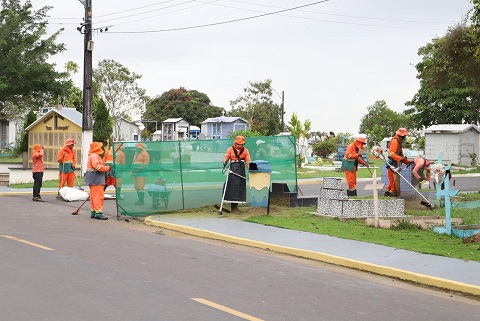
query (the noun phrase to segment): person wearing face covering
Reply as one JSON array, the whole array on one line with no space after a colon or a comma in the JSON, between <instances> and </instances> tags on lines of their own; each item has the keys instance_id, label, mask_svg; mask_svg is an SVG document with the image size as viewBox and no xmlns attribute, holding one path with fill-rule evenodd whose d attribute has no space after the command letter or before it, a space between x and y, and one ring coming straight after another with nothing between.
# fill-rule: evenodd
<instances>
[{"instance_id":1,"label":"person wearing face covering","mask_svg":"<svg viewBox=\"0 0 480 321\"><path fill-rule=\"evenodd\" d=\"M100 220L107 220L108 218L103 215L104 195L105 173L110 170L110 166L105 165L101 156L104 152L102 142L91 142L88 156L86 173L85 178L85 183L89 185L90 191L91 217L92 218Z\"/></svg>"},{"instance_id":2,"label":"person wearing face covering","mask_svg":"<svg viewBox=\"0 0 480 321\"><path fill-rule=\"evenodd\" d=\"M44 170L44 165L43 161L44 151L43 146L39 144L35 144L33 150L32 155L32 159L33 165L32 170L34 182L33 189L33 201L44 202L41 197L40 192L42 186Z\"/></svg>"},{"instance_id":3,"label":"person wearing face covering","mask_svg":"<svg viewBox=\"0 0 480 321\"><path fill-rule=\"evenodd\" d=\"M251 161L250 153L246 147L245 149L245 138L242 136L237 136L232 146L228 148L222 160L224 167L228 164L230 164L229 170L234 173L229 173L227 186L224 199L233 203L242 203L246 202L246 180L245 167L248 167Z\"/></svg>"},{"instance_id":4,"label":"person wearing face covering","mask_svg":"<svg viewBox=\"0 0 480 321\"><path fill-rule=\"evenodd\" d=\"M68 138L65 142L65 146L60 149L57 155L57 161L59 164L59 183L58 190L60 190L66 183L68 187L73 187L74 183L75 176L76 156L74 149L73 150L75 142L72 138ZM57 196L61 196L60 195L59 191Z\"/></svg>"},{"instance_id":5,"label":"person wearing face covering","mask_svg":"<svg viewBox=\"0 0 480 321\"><path fill-rule=\"evenodd\" d=\"M136 149L133 159L131 175L132 175L135 189L138 197L138 201L133 204L138 205L144 205L145 190L145 186L147 175L146 168L150 161L150 157L148 153L145 148L144 144L139 142L135 145Z\"/></svg>"},{"instance_id":6,"label":"person wearing face covering","mask_svg":"<svg viewBox=\"0 0 480 321\"><path fill-rule=\"evenodd\" d=\"M352 162L353 162L353 170L344 169L348 186L347 193L348 196L357 196L356 185L357 180L356 175L358 164L360 164L368 168L370 166L363 160L362 156L362 152L364 148L367 143L364 137L359 137L353 142L347 146L345 153L344 158Z\"/></svg>"},{"instance_id":7,"label":"person wearing face covering","mask_svg":"<svg viewBox=\"0 0 480 321\"><path fill-rule=\"evenodd\" d=\"M406 156L403 155L402 144L409 133L406 128L399 128L396 132L395 136L391 139L390 144L388 150L388 157L387 162L395 168L398 168L402 163L408 165L413 161L408 160ZM388 170L388 174L389 184L385 192L385 196L397 197L401 195L400 188L400 176L397 172L393 171L391 167L387 166Z\"/></svg>"}]
</instances>

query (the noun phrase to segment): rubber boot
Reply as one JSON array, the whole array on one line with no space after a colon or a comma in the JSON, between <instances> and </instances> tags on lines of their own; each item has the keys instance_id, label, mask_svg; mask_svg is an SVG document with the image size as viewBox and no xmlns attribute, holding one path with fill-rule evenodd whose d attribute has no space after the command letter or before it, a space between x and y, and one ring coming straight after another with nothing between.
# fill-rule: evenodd
<instances>
[{"instance_id":1,"label":"rubber boot","mask_svg":"<svg viewBox=\"0 0 480 321\"><path fill-rule=\"evenodd\" d=\"M95 212L95 219L102 220L107 220L108 218L102 215L104 214L101 212Z\"/></svg>"},{"instance_id":2,"label":"rubber boot","mask_svg":"<svg viewBox=\"0 0 480 321\"><path fill-rule=\"evenodd\" d=\"M116 198L122 200L124 199L123 195L121 195L121 187L117 187L119 188L116 188Z\"/></svg>"},{"instance_id":3,"label":"rubber boot","mask_svg":"<svg viewBox=\"0 0 480 321\"><path fill-rule=\"evenodd\" d=\"M142 191L137 191L138 199L138 201L133 204L135 205L144 205L144 192Z\"/></svg>"},{"instance_id":4,"label":"rubber boot","mask_svg":"<svg viewBox=\"0 0 480 321\"><path fill-rule=\"evenodd\" d=\"M95 210L91 210L91 217L92 219L95 218L95 213L96 215Z\"/></svg>"},{"instance_id":5,"label":"rubber boot","mask_svg":"<svg viewBox=\"0 0 480 321\"><path fill-rule=\"evenodd\" d=\"M347 190L347 196L357 196L357 192L355 188L354 190Z\"/></svg>"}]
</instances>

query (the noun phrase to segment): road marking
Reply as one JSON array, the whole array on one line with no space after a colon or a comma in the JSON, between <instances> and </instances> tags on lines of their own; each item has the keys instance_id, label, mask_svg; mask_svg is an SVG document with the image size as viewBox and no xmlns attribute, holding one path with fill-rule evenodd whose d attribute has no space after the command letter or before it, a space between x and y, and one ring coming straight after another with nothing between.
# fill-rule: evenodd
<instances>
[{"instance_id":1,"label":"road marking","mask_svg":"<svg viewBox=\"0 0 480 321\"><path fill-rule=\"evenodd\" d=\"M34 243L18 238L12 236L6 235L0 235L2 237L16 241L20 242L36 247L46 250L54 250L54 249L47 247Z\"/></svg>"},{"instance_id":2,"label":"road marking","mask_svg":"<svg viewBox=\"0 0 480 321\"><path fill-rule=\"evenodd\" d=\"M228 313L250 321L263 321L263 320L243 313L229 308L201 298L192 298L192 300L194 300L198 302L209 306Z\"/></svg>"}]
</instances>

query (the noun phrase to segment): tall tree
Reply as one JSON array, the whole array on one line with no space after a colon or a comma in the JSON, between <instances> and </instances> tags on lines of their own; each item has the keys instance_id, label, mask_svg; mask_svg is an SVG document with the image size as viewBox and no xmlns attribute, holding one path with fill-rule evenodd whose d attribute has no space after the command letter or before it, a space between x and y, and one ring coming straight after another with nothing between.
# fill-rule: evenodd
<instances>
[{"instance_id":1,"label":"tall tree","mask_svg":"<svg viewBox=\"0 0 480 321\"><path fill-rule=\"evenodd\" d=\"M282 115L281 106L274 103L272 99L273 89L271 85L272 80L268 79L262 82L249 82L249 87L244 88L244 95L230 102L231 109L227 114L230 116L236 116L244 118L248 123L251 130L259 132L266 136L279 134L281 130L281 123Z\"/></svg>"},{"instance_id":2,"label":"tall tree","mask_svg":"<svg viewBox=\"0 0 480 321\"><path fill-rule=\"evenodd\" d=\"M480 108L480 61L480 55L476 56L480 43L479 30L465 24L459 24L449 29L445 36L433 39L431 43L419 49L418 54L423 57L421 62L415 66L418 72L417 78L420 79L420 88L411 101L405 103L413 108L407 109L406 113L412 115L412 121L415 128L420 128L434 124L449 123L474 123L478 124Z\"/></svg>"},{"instance_id":3,"label":"tall tree","mask_svg":"<svg viewBox=\"0 0 480 321\"><path fill-rule=\"evenodd\" d=\"M46 6L34 11L30 1L14 0L1 0L0 23L0 116L10 116L19 112L23 115L31 105L39 106L62 93L63 87L61 79L65 78L65 73L60 73L55 70L55 64L48 62L49 58L65 50L65 44L56 44L56 39L63 28L48 37L46 32L48 12L52 7ZM12 111L9 107L18 108Z\"/></svg>"},{"instance_id":4,"label":"tall tree","mask_svg":"<svg viewBox=\"0 0 480 321\"><path fill-rule=\"evenodd\" d=\"M135 115L139 116L143 114L145 107L145 103L147 99L144 89L140 88L137 83L141 76L131 71L118 62L110 59L99 61L98 67L94 69L93 74L95 89L104 100L115 125L114 135L117 139L120 135L120 123L121 118L129 118Z\"/></svg>"},{"instance_id":5,"label":"tall tree","mask_svg":"<svg viewBox=\"0 0 480 321\"><path fill-rule=\"evenodd\" d=\"M148 101L146 105L146 111L143 116L146 119L153 119L160 123L169 118L182 118L187 121L190 125L200 126L201 122L208 118L220 116L222 114L223 108L212 106L209 97L205 94L195 90L188 90L183 87L176 89L172 89Z\"/></svg>"},{"instance_id":6,"label":"tall tree","mask_svg":"<svg viewBox=\"0 0 480 321\"><path fill-rule=\"evenodd\" d=\"M37 118L36 114L32 108L31 107L25 118L24 123L23 129L24 129L18 149L20 152L24 152L28 151L28 133L25 129L30 125L35 122Z\"/></svg>"},{"instance_id":7,"label":"tall tree","mask_svg":"<svg viewBox=\"0 0 480 321\"><path fill-rule=\"evenodd\" d=\"M400 127L410 127L410 117L406 115L395 112L389 108L385 101L381 100L382 101L377 101L371 106L367 107L367 114L362 117L359 132L366 135L368 144L371 146L381 141L386 137L392 137L396 130Z\"/></svg>"},{"instance_id":8,"label":"tall tree","mask_svg":"<svg viewBox=\"0 0 480 321\"><path fill-rule=\"evenodd\" d=\"M99 99L96 103L95 110L93 128L93 141L102 142L106 147L110 141L113 131L113 120L109 113L109 112L103 99Z\"/></svg>"}]
</instances>

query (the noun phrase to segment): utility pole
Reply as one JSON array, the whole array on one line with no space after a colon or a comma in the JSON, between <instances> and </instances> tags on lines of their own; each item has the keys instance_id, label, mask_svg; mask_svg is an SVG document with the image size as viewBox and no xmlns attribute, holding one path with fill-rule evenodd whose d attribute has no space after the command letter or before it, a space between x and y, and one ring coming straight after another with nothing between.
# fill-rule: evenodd
<instances>
[{"instance_id":1,"label":"utility pole","mask_svg":"<svg viewBox=\"0 0 480 321\"><path fill-rule=\"evenodd\" d=\"M86 170L88 152L90 144L93 140L92 111L92 53L93 49L92 32L93 28L92 21L92 0L78 0L84 5L85 11L85 15L84 22L79 30L81 33L83 28L84 40L84 67L83 90L83 107L82 130L82 174L85 174Z\"/></svg>"}]
</instances>

